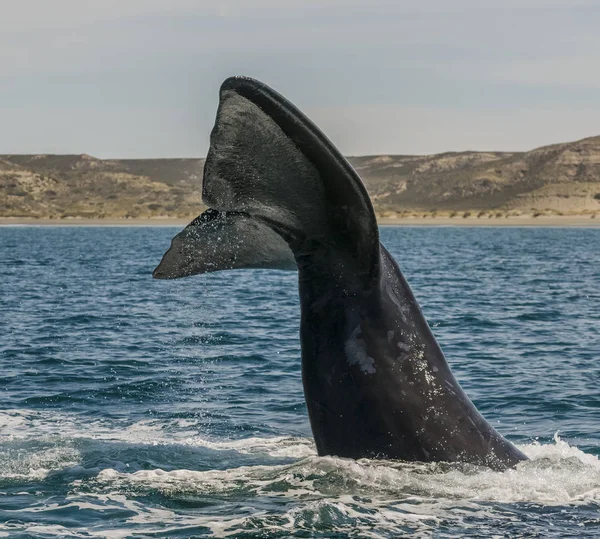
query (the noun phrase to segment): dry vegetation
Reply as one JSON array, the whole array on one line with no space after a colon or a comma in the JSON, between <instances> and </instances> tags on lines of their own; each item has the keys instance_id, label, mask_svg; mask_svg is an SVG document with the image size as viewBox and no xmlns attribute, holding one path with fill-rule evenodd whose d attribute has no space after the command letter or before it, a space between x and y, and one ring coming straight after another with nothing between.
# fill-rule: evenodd
<instances>
[{"instance_id":1,"label":"dry vegetation","mask_svg":"<svg viewBox=\"0 0 600 539\"><path fill-rule=\"evenodd\" d=\"M193 159L127 160L101 160L85 155L0 155L0 217L68 218L73 217L108 218L147 218L186 217L198 215L202 208L200 188L203 160Z\"/></svg>"},{"instance_id":2,"label":"dry vegetation","mask_svg":"<svg viewBox=\"0 0 600 539\"><path fill-rule=\"evenodd\" d=\"M385 218L411 217L426 218L443 216L464 219L489 219L527 214L534 216L586 214L592 216L600 212L600 136L569 143L553 145L522 153L480 152L447 153L429 156L409 156L385 155L348 158L365 182L379 216ZM204 159L102 160L85 155L0 155L0 217L25 217L58 219L72 217L115 218L192 218L202 211L200 186Z\"/></svg>"}]
</instances>

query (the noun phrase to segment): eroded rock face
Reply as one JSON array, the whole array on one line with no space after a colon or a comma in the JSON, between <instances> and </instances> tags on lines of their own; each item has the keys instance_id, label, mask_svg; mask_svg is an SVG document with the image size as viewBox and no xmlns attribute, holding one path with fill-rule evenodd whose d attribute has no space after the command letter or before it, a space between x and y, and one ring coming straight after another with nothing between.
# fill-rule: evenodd
<instances>
[{"instance_id":1,"label":"eroded rock face","mask_svg":"<svg viewBox=\"0 0 600 539\"><path fill-rule=\"evenodd\" d=\"M349 159L363 178L380 212L408 210L425 211L443 211L486 210L498 208L526 211L541 209L574 213L600 211L600 202L595 197L600 191L600 136L579 141L549 146L522 153L480 152L449 153L429 156L410 156L362 157Z\"/></svg>"},{"instance_id":2,"label":"eroded rock face","mask_svg":"<svg viewBox=\"0 0 600 539\"><path fill-rule=\"evenodd\" d=\"M28 217L51 218L81 217L100 218L120 218L185 217L197 214L202 207L200 184L204 159L103 160L84 155L10 155L0 156L0 217Z\"/></svg>"},{"instance_id":3,"label":"eroded rock face","mask_svg":"<svg viewBox=\"0 0 600 539\"><path fill-rule=\"evenodd\" d=\"M448 153L426 156L381 155L349 158L367 186L377 212L381 215L405 211L440 212L499 209L521 211L548 211L574 213L600 211L600 136L578 141L544 147L523 153L479 152ZM115 218L194 217L202 207L200 183L205 159L102 160L85 155L0 155L0 217L66 217L70 216Z\"/></svg>"}]
</instances>

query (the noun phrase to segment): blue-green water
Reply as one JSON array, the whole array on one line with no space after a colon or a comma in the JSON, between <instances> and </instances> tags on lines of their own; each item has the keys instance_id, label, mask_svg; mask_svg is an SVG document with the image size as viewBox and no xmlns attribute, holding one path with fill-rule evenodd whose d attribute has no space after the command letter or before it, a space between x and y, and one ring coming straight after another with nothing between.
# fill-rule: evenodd
<instances>
[{"instance_id":1,"label":"blue-green water","mask_svg":"<svg viewBox=\"0 0 600 539\"><path fill-rule=\"evenodd\" d=\"M600 537L600 229L383 228L382 239L406 274L460 382L489 421L533 458L506 473L460 466L319 458L314 451L302 393L298 331L299 311L295 273L255 270L206 275L177 281L153 281L150 274L176 230L168 228L83 228L3 227L0 236L0 536L24 537L404 537Z\"/></svg>"}]
</instances>

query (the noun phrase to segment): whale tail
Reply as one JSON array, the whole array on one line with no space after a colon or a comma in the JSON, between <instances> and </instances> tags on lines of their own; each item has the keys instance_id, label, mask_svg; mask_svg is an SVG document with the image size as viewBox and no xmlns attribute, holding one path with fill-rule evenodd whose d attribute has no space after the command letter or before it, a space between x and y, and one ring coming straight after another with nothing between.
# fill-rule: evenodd
<instances>
[{"instance_id":1,"label":"whale tail","mask_svg":"<svg viewBox=\"0 0 600 539\"><path fill-rule=\"evenodd\" d=\"M210 208L178 235L153 275L159 278L173 278L216 270L249 267L298 267L301 314L302 377L308 411L318 453L352 457L378 457L429 460L459 460L505 468L527 457L500 436L483 418L457 383L406 280L390 255L380 246L376 220L366 189L350 165L313 123L282 96L259 82L245 78L229 78L221 86L219 107L204 171L203 200Z\"/></svg>"},{"instance_id":2,"label":"whale tail","mask_svg":"<svg viewBox=\"0 0 600 539\"><path fill-rule=\"evenodd\" d=\"M379 262L379 239L375 215L366 190L356 172L334 146L306 116L274 90L251 78L231 77L222 84L216 120L204 169L203 200L210 208L173 239L173 244L153 274L158 278L174 278L215 270L248 267L292 268L290 250L298 267L339 267L361 277L376 275Z\"/></svg>"}]
</instances>

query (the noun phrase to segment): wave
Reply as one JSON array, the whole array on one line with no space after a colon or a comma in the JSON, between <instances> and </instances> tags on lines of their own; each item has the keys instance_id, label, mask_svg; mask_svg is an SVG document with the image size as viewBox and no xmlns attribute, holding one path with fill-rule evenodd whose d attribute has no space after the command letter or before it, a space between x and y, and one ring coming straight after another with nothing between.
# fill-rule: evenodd
<instances>
[{"instance_id":1,"label":"wave","mask_svg":"<svg viewBox=\"0 0 600 539\"><path fill-rule=\"evenodd\" d=\"M22 410L0 413L2 432L11 434L0 439L0 483L15 488L52 481L66 485L69 493L60 505L60 511L76 510L101 515L119 515L119 523L112 522L109 529L89 527L84 531L41 522L25 524L21 531L40 535L125 537L137 530L171 536L209 535L221 537L290 536L303 531L330 537L333 530L340 536L387 537L411 534L428 538L433 530L450 529L472 530L491 525L496 532L514 524L516 513L550 511L566 507L593 507L595 515L600 504L600 462L598 457L586 453L555 436L552 444L533 443L519 446L531 460L503 472L462 464L359 460L317 456L312 439L299 437L254 437L232 440L209 440L197 434L194 420L145 421L124 425L107 421L84 421L75 415ZM57 504L49 503L36 507L36 518L51 520ZM131 464L144 453L143 470ZM161 466L167 462L175 466L172 470ZM95 453L95 461L85 454ZM0 525L2 532L12 528Z\"/></svg>"},{"instance_id":2,"label":"wave","mask_svg":"<svg viewBox=\"0 0 600 539\"><path fill-rule=\"evenodd\" d=\"M319 494L338 495L352 493L379 497L412 496L440 499L512 503L525 502L549 505L570 505L600 501L600 462L597 457L583 452L556 437L555 444L542 445L537 443L519 447L532 459L508 471L498 472L475 466L444 463L412 463L363 459L358 461L331 457L309 456L289 465L271 466L243 466L231 469L202 471L182 470L165 471L159 469L125 473L110 469L101 470L96 479L99 483L125 486L129 488L167 492L193 492L197 494L225 495L243 485L245 490L260 494L272 492L275 483L280 494L293 497ZM276 438L272 439L247 439L244 449L248 451L261 450L271 447L278 453L284 451L288 454L306 450L308 440ZM222 442L221 447L239 447L237 442L231 445Z\"/></svg>"},{"instance_id":3,"label":"wave","mask_svg":"<svg viewBox=\"0 0 600 539\"><path fill-rule=\"evenodd\" d=\"M375 489L379 492L415 491L429 496L498 501L509 503L524 501L553 504L568 504L600 499L600 461L597 456L586 453L564 441L556 433L552 444L531 443L518 446L531 459L510 470L500 472L465 464L435 463L413 463L366 459L356 460L331 457L318 457L311 438L287 436L216 440L203 437L196 432L197 423L191 419L147 420L121 425L125 421L107 420L84 420L75 414L63 414L30 410L0 411L0 428L3 434L0 444L7 448L19 441L18 447L24 447L20 457L27 453L28 441L35 441L27 462L35 477L41 477L39 470L57 471L77 459L77 440L122 442L124 448L129 444L133 446L196 448L239 454L296 459L291 464L235 467L231 469L195 471L191 469L165 471L158 469L126 473L108 469L100 471L98 479L104 481L111 476L135 484L156 482L157 487L161 482L176 483L181 478L187 484L194 478L204 485L206 478L216 477L220 485L247 479L250 485L253 477L260 478L263 472L275 476L274 481L279 481L278 474L287 474L291 468L299 478L330 473L329 484L354 485ZM7 468L0 468L0 477L5 476ZM35 447L43 447L38 454Z\"/></svg>"}]
</instances>

